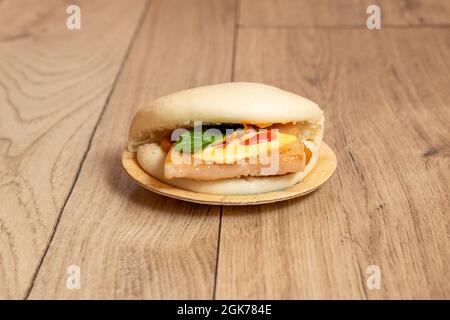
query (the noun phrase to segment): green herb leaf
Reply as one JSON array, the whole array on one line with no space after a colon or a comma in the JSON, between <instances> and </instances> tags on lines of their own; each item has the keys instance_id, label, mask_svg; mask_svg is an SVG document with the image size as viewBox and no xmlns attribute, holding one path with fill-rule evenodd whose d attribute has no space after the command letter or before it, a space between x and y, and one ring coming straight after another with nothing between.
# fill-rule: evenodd
<instances>
[{"instance_id":1,"label":"green herb leaf","mask_svg":"<svg viewBox=\"0 0 450 320\"><path fill-rule=\"evenodd\" d=\"M191 129L187 132L181 134L178 140L174 145L174 149L179 152L188 153L194 153L201 150L205 148L212 143L219 140L223 138L223 134L218 135L217 132L213 133L207 131L206 132L207 128L204 129L206 130L202 131Z\"/></svg>"}]
</instances>

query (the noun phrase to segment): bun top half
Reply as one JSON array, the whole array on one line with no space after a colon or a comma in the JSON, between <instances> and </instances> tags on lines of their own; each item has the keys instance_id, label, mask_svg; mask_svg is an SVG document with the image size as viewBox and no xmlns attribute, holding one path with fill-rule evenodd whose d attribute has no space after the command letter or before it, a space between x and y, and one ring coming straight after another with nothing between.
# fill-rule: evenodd
<instances>
[{"instance_id":1,"label":"bun top half","mask_svg":"<svg viewBox=\"0 0 450 320\"><path fill-rule=\"evenodd\" d=\"M135 151L137 146L147 143L158 142L162 133L180 127L188 127L193 125L194 121L201 121L205 123L273 123L301 122L306 121L310 123L323 125L324 118L322 110L312 101L297 95L272 86L258 83L238 82L231 82L194 88L173 93L159 98L137 112L132 119L129 132L129 151Z\"/></svg>"}]
</instances>

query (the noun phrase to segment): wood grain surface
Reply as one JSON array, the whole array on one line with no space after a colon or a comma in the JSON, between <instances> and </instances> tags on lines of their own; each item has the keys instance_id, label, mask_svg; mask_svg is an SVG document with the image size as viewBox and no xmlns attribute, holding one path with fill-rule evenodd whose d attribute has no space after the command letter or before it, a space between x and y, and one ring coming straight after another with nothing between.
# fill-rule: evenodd
<instances>
[{"instance_id":1,"label":"wood grain surface","mask_svg":"<svg viewBox=\"0 0 450 320\"><path fill-rule=\"evenodd\" d=\"M124 172L120 164L121 153L127 144L127 132L131 116L136 109L161 95L184 88L230 80L235 7L233 2L225 0L206 0L168 1L164 0L151 3L111 100L97 130L79 178L62 216L55 236L38 274L30 295L31 299L42 298L200 298L205 299L213 297L219 225L220 208L197 205L171 199L157 195L135 184ZM81 290L68 290L65 285L66 269L71 264L79 265L82 273Z\"/></svg>"},{"instance_id":2,"label":"wood grain surface","mask_svg":"<svg viewBox=\"0 0 450 320\"><path fill-rule=\"evenodd\" d=\"M450 229L449 218L450 204L450 6L447 0L339 0L178 0L77 1L82 11L82 30L69 32L65 25L67 2L54 0L32 1L2 0L0 10L0 298L18 299L155 298L219 299L312 298L387 299L405 298L450 299ZM190 87L233 80L265 82L313 99L326 111L325 141L337 152L339 167L331 180L315 192L303 198L280 203L245 207L219 207L193 204L160 196L138 186L122 171L120 157L126 145L128 125L135 110L161 95ZM381 5L382 30L366 30L365 25L368 2ZM72 291L66 287L68 266L81 266L81 289ZM368 266L377 264L381 271L381 289L369 290L366 284Z\"/></svg>"},{"instance_id":3,"label":"wood grain surface","mask_svg":"<svg viewBox=\"0 0 450 320\"><path fill-rule=\"evenodd\" d=\"M136 27L144 2L139 0L130 2L131 8L123 2L93 1L82 1L78 3L84 8L82 31L69 31L66 27L66 7L62 1L10 1L4 0L0 5L0 178L0 298L23 298L31 284L31 280L47 247L51 235L77 173L97 121L112 87Z\"/></svg>"},{"instance_id":4,"label":"wood grain surface","mask_svg":"<svg viewBox=\"0 0 450 320\"><path fill-rule=\"evenodd\" d=\"M450 172L449 168L450 72L450 46L448 29L425 29L418 30L385 30L381 33L352 29L330 30L241 30L238 35L235 80L251 80L274 84L307 96L321 96L327 120L325 138L337 151L339 167L333 179L309 197L289 201L282 205L272 205L244 209L223 207L217 290L217 298L339 298L363 299L384 298L449 298L450 284L442 280L449 271L449 252L448 221ZM379 265L382 275L382 290L368 290L366 286L366 270L371 265Z\"/></svg>"},{"instance_id":5,"label":"wood grain surface","mask_svg":"<svg viewBox=\"0 0 450 320\"><path fill-rule=\"evenodd\" d=\"M410 26L433 25L450 25L450 1L444 0L330 0L240 0L240 6L239 25L246 27L292 27L299 26L336 27L355 27L366 28L366 21L368 17L366 11L369 5L379 5L381 12L382 26Z\"/></svg>"}]
</instances>

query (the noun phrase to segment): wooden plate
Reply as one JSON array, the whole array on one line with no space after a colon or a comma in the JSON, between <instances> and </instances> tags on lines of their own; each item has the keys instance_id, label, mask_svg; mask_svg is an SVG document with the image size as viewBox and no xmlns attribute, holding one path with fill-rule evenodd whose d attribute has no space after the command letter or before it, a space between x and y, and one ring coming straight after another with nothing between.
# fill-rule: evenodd
<instances>
[{"instance_id":1,"label":"wooden plate","mask_svg":"<svg viewBox=\"0 0 450 320\"><path fill-rule=\"evenodd\" d=\"M337 160L333 151L326 143L322 143L318 161L315 167L305 179L297 184L282 190L273 192L251 195L217 195L200 193L176 188L158 180L143 170L138 163L135 154L127 151L122 152L122 165L129 176L142 186L156 193L178 199L202 204L221 205L252 205L268 203L286 200L305 195L314 191L327 181L333 174L337 165Z\"/></svg>"}]
</instances>

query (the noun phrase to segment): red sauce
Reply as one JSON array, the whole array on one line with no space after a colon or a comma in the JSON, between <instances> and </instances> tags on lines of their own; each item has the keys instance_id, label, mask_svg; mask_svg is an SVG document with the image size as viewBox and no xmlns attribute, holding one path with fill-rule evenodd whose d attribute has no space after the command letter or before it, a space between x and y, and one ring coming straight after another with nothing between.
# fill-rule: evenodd
<instances>
[{"instance_id":1,"label":"red sauce","mask_svg":"<svg viewBox=\"0 0 450 320\"><path fill-rule=\"evenodd\" d=\"M224 148L228 145L231 144L231 143L235 138L233 134L230 135L224 138L221 144L218 144L214 147L219 148Z\"/></svg>"},{"instance_id":2,"label":"red sauce","mask_svg":"<svg viewBox=\"0 0 450 320\"><path fill-rule=\"evenodd\" d=\"M264 141L270 142L278 138L276 133L271 131L272 130L268 130L266 131L260 132L248 139L241 141L240 142L241 145L252 145L260 143Z\"/></svg>"},{"instance_id":3,"label":"red sauce","mask_svg":"<svg viewBox=\"0 0 450 320\"><path fill-rule=\"evenodd\" d=\"M240 145L254 145L260 143L264 141L270 142L277 139L277 133L270 130L265 130L267 131L259 132L257 133L250 138L243 140L239 141ZM235 137L234 135L229 135L231 136L226 137L221 144L218 144L214 147L219 148L224 148L231 143L234 139L239 139L239 137Z\"/></svg>"},{"instance_id":4,"label":"red sauce","mask_svg":"<svg viewBox=\"0 0 450 320\"><path fill-rule=\"evenodd\" d=\"M164 136L160 141L160 145L163 151L167 153L169 152L173 142L171 140L170 136Z\"/></svg>"}]
</instances>

